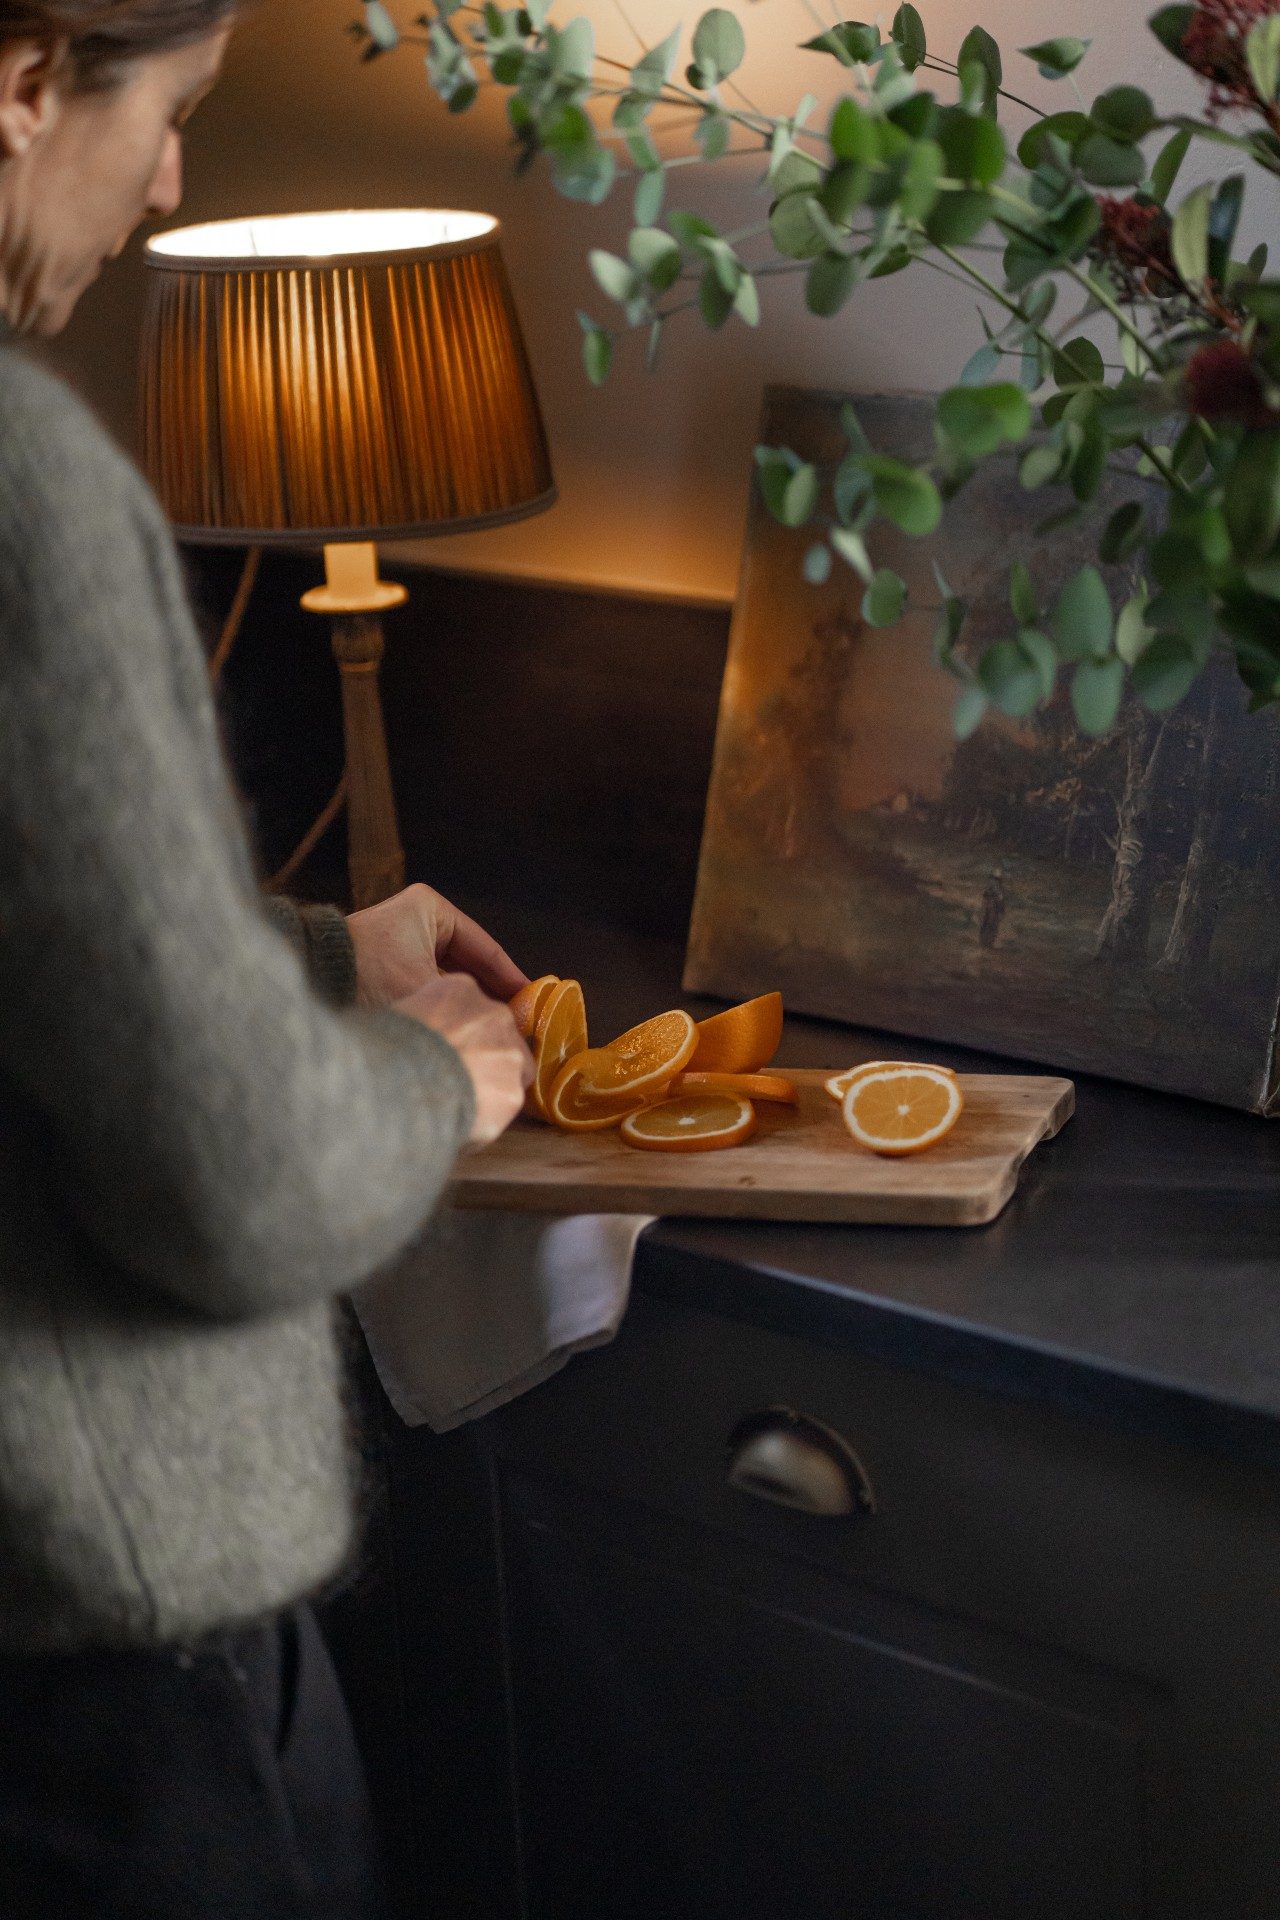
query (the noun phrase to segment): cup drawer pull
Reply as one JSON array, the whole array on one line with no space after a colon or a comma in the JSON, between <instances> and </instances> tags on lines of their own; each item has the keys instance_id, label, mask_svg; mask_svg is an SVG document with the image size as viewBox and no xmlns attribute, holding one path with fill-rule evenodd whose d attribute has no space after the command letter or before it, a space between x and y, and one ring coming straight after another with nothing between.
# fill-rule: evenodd
<instances>
[{"instance_id":1,"label":"cup drawer pull","mask_svg":"<svg viewBox=\"0 0 1280 1920\"><path fill-rule=\"evenodd\" d=\"M735 1429L729 1440L728 1478L733 1487L759 1498L822 1517L854 1517L876 1511L873 1489L858 1456L838 1433L814 1420L785 1407L771 1407L748 1416Z\"/></svg>"}]
</instances>

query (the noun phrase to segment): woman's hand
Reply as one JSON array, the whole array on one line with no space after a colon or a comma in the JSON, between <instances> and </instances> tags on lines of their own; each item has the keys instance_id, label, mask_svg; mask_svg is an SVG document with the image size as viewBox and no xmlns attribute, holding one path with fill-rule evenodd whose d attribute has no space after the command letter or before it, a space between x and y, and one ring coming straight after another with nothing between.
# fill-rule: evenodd
<instances>
[{"instance_id":1,"label":"woman's hand","mask_svg":"<svg viewBox=\"0 0 1280 1920\"><path fill-rule=\"evenodd\" d=\"M476 1093L476 1117L469 1137L472 1144L486 1145L501 1134L522 1109L525 1090L534 1076L532 1055L519 1033L508 1006L487 996L470 976L462 972L437 976L395 1003L395 1010L439 1032L453 1045L469 1071Z\"/></svg>"},{"instance_id":2,"label":"woman's hand","mask_svg":"<svg viewBox=\"0 0 1280 1920\"><path fill-rule=\"evenodd\" d=\"M469 974L492 998L507 1002L528 979L491 936L434 890L418 882L383 902L348 916L347 923L356 950L358 1003L365 1005L396 1005L442 974Z\"/></svg>"}]
</instances>

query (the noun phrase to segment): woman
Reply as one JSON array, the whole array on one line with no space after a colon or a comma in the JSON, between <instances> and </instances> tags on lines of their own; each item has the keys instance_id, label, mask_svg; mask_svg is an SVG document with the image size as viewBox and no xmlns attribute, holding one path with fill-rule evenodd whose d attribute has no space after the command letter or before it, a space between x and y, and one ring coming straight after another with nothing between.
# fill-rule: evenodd
<instances>
[{"instance_id":1,"label":"woman","mask_svg":"<svg viewBox=\"0 0 1280 1920\"><path fill-rule=\"evenodd\" d=\"M525 977L479 928L423 887L360 915L264 904L220 749L204 669L171 538L146 484L78 401L14 344L21 333L51 335L145 215L171 216L181 199L181 126L217 77L236 9L225 0L0 0L0 840L0 1915L109 1920L373 1915L380 1907L362 1784L340 1698L303 1602L343 1566L353 1526L331 1319L332 1298L401 1250L426 1218L464 1142L492 1140L518 1111L532 1065L505 1004Z\"/></svg>"}]
</instances>

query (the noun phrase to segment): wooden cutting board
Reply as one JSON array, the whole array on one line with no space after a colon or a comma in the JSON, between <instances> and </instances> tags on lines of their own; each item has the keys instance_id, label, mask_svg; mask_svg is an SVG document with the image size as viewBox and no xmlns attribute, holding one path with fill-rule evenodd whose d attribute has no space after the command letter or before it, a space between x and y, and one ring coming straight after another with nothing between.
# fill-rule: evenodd
<instances>
[{"instance_id":1,"label":"wooden cutting board","mask_svg":"<svg viewBox=\"0 0 1280 1920\"><path fill-rule=\"evenodd\" d=\"M455 1205L564 1213L624 1212L846 1223L980 1225L995 1218L1013 1195L1022 1163L1038 1142L1056 1134L1074 1112L1074 1087L1070 1080L1030 1075L960 1076L966 1107L951 1135L932 1149L899 1160L878 1156L854 1143L823 1083L833 1070L779 1070L798 1086L799 1108L758 1101L759 1132L741 1147L686 1155L629 1148L615 1130L570 1134L522 1117L495 1143L461 1160L447 1196Z\"/></svg>"}]
</instances>

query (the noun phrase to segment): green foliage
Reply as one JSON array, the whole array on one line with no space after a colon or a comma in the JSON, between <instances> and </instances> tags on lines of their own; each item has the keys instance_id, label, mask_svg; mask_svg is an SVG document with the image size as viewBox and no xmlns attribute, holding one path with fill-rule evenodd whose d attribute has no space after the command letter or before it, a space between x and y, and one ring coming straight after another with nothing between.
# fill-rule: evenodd
<instances>
[{"instance_id":1,"label":"green foliage","mask_svg":"<svg viewBox=\"0 0 1280 1920\"><path fill-rule=\"evenodd\" d=\"M439 0L411 34L382 0L364 0L351 30L368 59L423 45L430 84L452 113L470 108L483 80L504 91L518 170L542 162L563 197L599 205L623 179L631 220L615 251L591 250L588 266L611 319L580 313L582 364L592 385L603 385L631 330L653 366L667 327L692 309L712 333L757 324L771 275L796 275L810 313L832 319L856 302L862 283L930 261L975 289L982 332L939 372L934 453L916 465L870 445L852 408L844 410L845 450L821 466L784 447L756 449L757 480L770 514L797 533L797 563L814 586L846 584L870 625L892 626L908 607L906 584L880 557L882 529L924 540L984 460L1009 458L1027 491L1047 491L1042 540L1091 520L1099 565L1126 571L1119 582L1085 565L1044 608L1025 566L1011 569L1007 630L975 639L962 601L940 577L932 615L937 663L960 683L954 724L965 735L992 712L1021 720L1066 690L1079 727L1094 735L1112 726L1126 686L1153 712L1166 712L1187 694L1216 648L1230 648L1254 707L1280 700L1280 277L1268 276L1266 246L1237 258L1247 173L1203 177L1174 204L1177 184L1193 144L1272 178L1280 174L1280 12L1261 13L1216 78L1182 74L1206 95L1201 113L1163 113L1149 92L1119 76L1085 107L1075 81L1089 43L1066 34L1021 49L1046 81L1068 80L1077 101L1062 111L1006 121L1001 48L980 24L940 52L930 48L920 10L904 0L887 27L846 19L803 42L840 68L840 93L823 128L813 94L783 113L750 106L730 83L747 53L739 14L716 6L697 19L683 60L679 27L629 65L600 56L587 18L552 21L550 0L512 9ZM674 167L714 162L754 151L761 211L732 233L666 199ZM1154 38L1178 61L1199 0L1155 13ZM1108 468L1133 472L1147 487L1103 516L1096 508ZM1050 326L1058 289L1071 296L1071 320ZM686 115L674 152L665 107Z\"/></svg>"}]
</instances>

